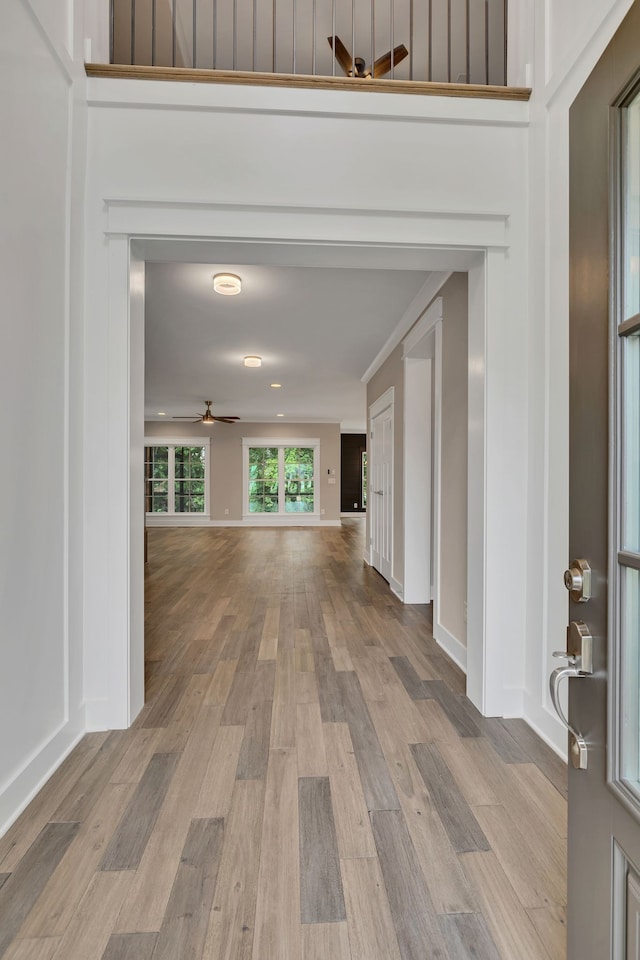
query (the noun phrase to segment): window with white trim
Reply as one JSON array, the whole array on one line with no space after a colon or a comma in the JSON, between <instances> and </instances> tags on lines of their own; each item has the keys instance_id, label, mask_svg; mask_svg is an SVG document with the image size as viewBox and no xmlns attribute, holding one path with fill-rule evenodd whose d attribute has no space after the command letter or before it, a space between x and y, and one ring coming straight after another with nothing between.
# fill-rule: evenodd
<instances>
[{"instance_id":1,"label":"window with white trim","mask_svg":"<svg viewBox=\"0 0 640 960\"><path fill-rule=\"evenodd\" d=\"M151 438L145 440L145 512L150 515L182 515L187 514L205 516L209 515L208 491L209 487L209 456L210 444L208 438L204 442L199 438L186 438L158 443Z\"/></svg>"},{"instance_id":2,"label":"window with white trim","mask_svg":"<svg viewBox=\"0 0 640 960\"><path fill-rule=\"evenodd\" d=\"M307 516L320 514L318 482L320 441L314 438L290 439L283 443L280 439L258 438L243 438L243 487L244 497L243 514L245 518L303 515Z\"/></svg>"}]
</instances>

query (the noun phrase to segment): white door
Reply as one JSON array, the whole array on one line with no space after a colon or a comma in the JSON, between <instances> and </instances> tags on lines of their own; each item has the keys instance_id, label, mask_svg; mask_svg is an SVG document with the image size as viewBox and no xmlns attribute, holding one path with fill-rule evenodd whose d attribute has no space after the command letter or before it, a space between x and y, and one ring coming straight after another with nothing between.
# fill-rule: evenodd
<instances>
[{"instance_id":1,"label":"white door","mask_svg":"<svg viewBox=\"0 0 640 960\"><path fill-rule=\"evenodd\" d=\"M371 418L370 441L369 490L368 497L371 565L387 580L391 580L392 573L393 515L393 405L391 404Z\"/></svg>"},{"instance_id":2,"label":"white door","mask_svg":"<svg viewBox=\"0 0 640 960\"><path fill-rule=\"evenodd\" d=\"M556 695L560 680L568 676L570 737L568 876L568 960L639 960L640 909L640 511L640 99L640 0L636 0L623 24L570 110L570 237L571 259L570 312L570 564L564 582L570 592L566 654L568 665L553 672L552 690Z\"/></svg>"}]
</instances>

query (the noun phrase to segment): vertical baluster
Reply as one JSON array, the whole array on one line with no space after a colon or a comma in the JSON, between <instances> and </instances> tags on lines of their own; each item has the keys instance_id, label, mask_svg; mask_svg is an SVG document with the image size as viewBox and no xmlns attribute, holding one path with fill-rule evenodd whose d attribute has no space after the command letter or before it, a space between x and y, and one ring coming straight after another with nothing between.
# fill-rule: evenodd
<instances>
[{"instance_id":1,"label":"vertical baluster","mask_svg":"<svg viewBox=\"0 0 640 960\"><path fill-rule=\"evenodd\" d=\"M316 56L317 34L317 5L316 0L313 0L312 9L312 75L316 76Z\"/></svg>"},{"instance_id":2,"label":"vertical baluster","mask_svg":"<svg viewBox=\"0 0 640 960\"><path fill-rule=\"evenodd\" d=\"M115 0L110 0L109 29L110 64L114 62L114 57L115 53L114 48L115 33L114 14L114 4Z\"/></svg>"},{"instance_id":3,"label":"vertical baluster","mask_svg":"<svg viewBox=\"0 0 640 960\"><path fill-rule=\"evenodd\" d=\"M292 30L293 50L292 54L293 74L296 75L296 23L297 25L296 16L296 0L292 0Z\"/></svg>"},{"instance_id":4,"label":"vertical baluster","mask_svg":"<svg viewBox=\"0 0 640 960\"><path fill-rule=\"evenodd\" d=\"M157 9L157 0L152 0L152 24L151 47L151 63L154 67L156 60L156 31Z\"/></svg>"},{"instance_id":5,"label":"vertical baluster","mask_svg":"<svg viewBox=\"0 0 640 960\"><path fill-rule=\"evenodd\" d=\"M216 58L217 48L217 0L212 0L212 28L213 32L212 41L212 69L216 69L217 56Z\"/></svg>"},{"instance_id":6,"label":"vertical baluster","mask_svg":"<svg viewBox=\"0 0 640 960\"><path fill-rule=\"evenodd\" d=\"M272 15L273 19L272 28L272 72L275 72L276 66L276 0L272 0Z\"/></svg>"},{"instance_id":7,"label":"vertical baluster","mask_svg":"<svg viewBox=\"0 0 640 960\"><path fill-rule=\"evenodd\" d=\"M355 0L351 0L351 41L352 61L352 65L353 75L355 76L356 71L355 68L355 59L356 55L355 42L355 17L354 12L355 4Z\"/></svg>"},{"instance_id":8,"label":"vertical baluster","mask_svg":"<svg viewBox=\"0 0 640 960\"><path fill-rule=\"evenodd\" d=\"M233 0L232 34L232 68L235 72L237 68L237 0Z\"/></svg>"},{"instance_id":9,"label":"vertical baluster","mask_svg":"<svg viewBox=\"0 0 640 960\"><path fill-rule=\"evenodd\" d=\"M332 0L332 47L333 51L332 64L332 76L335 76L336 72L335 42L336 32L336 0Z\"/></svg>"},{"instance_id":10,"label":"vertical baluster","mask_svg":"<svg viewBox=\"0 0 640 960\"><path fill-rule=\"evenodd\" d=\"M131 23L130 46L130 63L135 65L135 27L136 5L135 0L131 0Z\"/></svg>"},{"instance_id":11,"label":"vertical baluster","mask_svg":"<svg viewBox=\"0 0 640 960\"><path fill-rule=\"evenodd\" d=\"M504 59L503 74L504 86L507 86L508 82L508 74L507 70L508 56L508 0L503 0L503 13L504 35L503 55Z\"/></svg>"},{"instance_id":12,"label":"vertical baluster","mask_svg":"<svg viewBox=\"0 0 640 960\"><path fill-rule=\"evenodd\" d=\"M451 73L452 51L452 39L451 35L452 31L452 21L451 0L447 0L447 32L448 36L447 41L447 72L448 82L451 83Z\"/></svg>"},{"instance_id":13,"label":"vertical baluster","mask_svg":"<svg viewBox=\"0 0 640 960\"><path fill-rule=\"evenodd\" d=\"M256 56L257 34L257 0L253 0L252 10L253 12L253 25L252 48L252 69L255 73L256 67Z\"/></svg>"},{"instance_id":14,"label":"vertical baluster","mask_svg":"<svg viewBox=\"0 0 640 960\"><path fill-rule=\"evenodd\" d=\"M176 67L176 6L177 0L172 0L172 66Z\"/></svg>"},{"instance_id":15,"label":"vertical baluster","mask_svg":"<svg viewBox=\"0 0 640 960\"><path fill-rule=\"evenodd\" d=\"M466 82L471 83L470 71L471 67L470 42L470 0L466 0Z\"/></svg>"},{"instance_id":16,"label":"vertical baluster","mask_svg":"<svg viewBox=\"0 0 640 960\"><path fill-rule=\"evenodd\" d=\"M192 0L192 66L195 70L196 64L196 53L197 31L196 6L196 0Z\"/></svg>"},{"instance_id":17,"label":"vertical baluster","mask_svg":"<svg viewBox=\"0 0 640 960\"><path fill-rule=\"evenodd\" d=\"M429 0L428 7L428 32L429 36L428 49L428 72L427 77L428 81L432 81L432 67L433 45L432 33L433 27L433 7L432 0Z\"/></svg>"},{"instance_id":18,"label":"vertical baluster","mask_svg":"<svg viewBox=\"0 0 640 960\"><path fill-rule=\"evenodd\" d=\"M410 80L414 80L414 0L410 0L410 26L409 49L409 66Z\"/></svg>"},{"instance_id":19,"label":"vertical baluster","mask_svg":"<svg viewBox=\"0 0 640 960\"><path fill-rule=\"evenodd\" d=\"M485 83L489 85L489 0L485 0Z\"/></svg>"},{"instance_id":20,"label":"vertical baluster","mask_svg":"<svg viewBox=\"0 0 640 960\"><path fill-rule=\"evenodd\" d=\"M371 22L370 55L369 61L371 65L372 71L375 60L375 0L370 0L370 18Z\"/></svg>"}]
</instances>

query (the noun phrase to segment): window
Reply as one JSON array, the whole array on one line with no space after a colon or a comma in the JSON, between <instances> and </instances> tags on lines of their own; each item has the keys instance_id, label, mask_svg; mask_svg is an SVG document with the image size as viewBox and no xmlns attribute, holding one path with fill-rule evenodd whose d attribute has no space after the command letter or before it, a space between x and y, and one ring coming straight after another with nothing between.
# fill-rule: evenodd
<instances>
[{"instance_id":1,"label":"window","mask_svg":"<svg viewBox=\"0 0 640 960\"><path fill-rule=\"evenodd\" d=\"M147 514L183 515L185 514L208 515L208 486L209 442L185 443L185 440L154 444L146 440L145 451L145 510Z\"/></svg>"},{"instance_id":2,"label":"window","mask_svg":"<svg viewBox=\"0 0 640 960\"><path fill-rule=\"evenodd\" d=\"M244 516L254 518L261 515L316 515L320 513L316 484L319 464L319 439L289 440L286 445L273 440L250 438L243 438L244 464Z\"/></svg>"}]
</instances>

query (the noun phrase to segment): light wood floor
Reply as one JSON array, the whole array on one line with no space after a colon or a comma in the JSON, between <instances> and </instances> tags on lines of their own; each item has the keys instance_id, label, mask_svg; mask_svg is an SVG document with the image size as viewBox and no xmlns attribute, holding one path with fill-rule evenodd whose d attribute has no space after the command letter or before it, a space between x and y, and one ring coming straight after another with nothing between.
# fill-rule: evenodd
<instances>
[{"instance_id":1,"label":"light wood floor","mask_svg":"<svg viewBox=\"0 0 640 960\"><path fill-rule=\"evenodd\" d=\"M148 702L131 730L87 735L0 843L0 956L9 960L236 960L560 960L564 957L566 822L564 766L522 721L484 720L463 695L463 677L432 640L428 607L402 606L375 572L363 565L362 523L348 520L341 529L150 529L147 574Z\"/></svg>"}]
</instances>

